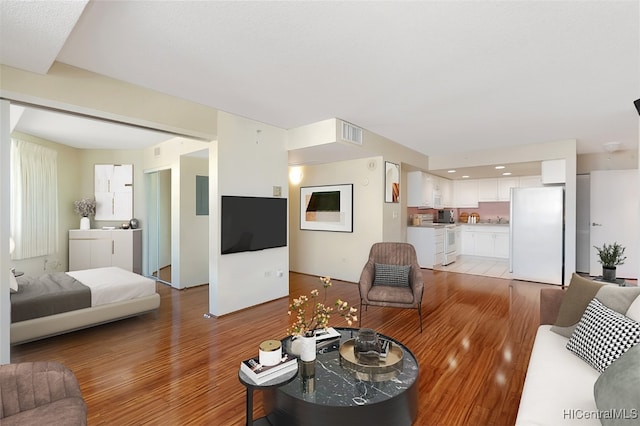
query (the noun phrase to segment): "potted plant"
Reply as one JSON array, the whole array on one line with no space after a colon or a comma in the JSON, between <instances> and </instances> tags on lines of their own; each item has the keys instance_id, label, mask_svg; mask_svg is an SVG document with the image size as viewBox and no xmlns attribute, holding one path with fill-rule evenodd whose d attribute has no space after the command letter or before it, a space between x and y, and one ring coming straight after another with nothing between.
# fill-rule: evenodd
<instances>
[{"instance_id":1,"label":"potted plant","mask_svg":"<svg viewBox=\"0 0 640 426\"><path fill-rule=\"evenodd\" d=\"M626 259L624 255L625 248L616 242L609 244L604 243L602 247L594 246L598 253L599 258L598 262L602 264L603 270L603 280L609 282L616 282L616 266L623 264Z\"/></svg>"}]
</instances>

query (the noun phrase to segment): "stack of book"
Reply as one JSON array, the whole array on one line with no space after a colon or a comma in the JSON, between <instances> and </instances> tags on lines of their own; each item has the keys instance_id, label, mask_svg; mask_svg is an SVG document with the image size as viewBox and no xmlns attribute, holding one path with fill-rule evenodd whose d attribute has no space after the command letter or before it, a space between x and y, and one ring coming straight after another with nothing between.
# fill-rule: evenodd
<instances>
[{"instance_id":1,"label":"stack of book","mask_svg":"<svg viewBox=\"0 0 640 426\"><path fill-rule=\"evenodd\" d=\"M380 359L385 359L388 355L389 351L390 351L392 346L392 342L386 339L380 337L381 345Z\"/></svg>"},{"instance_id":2,"label":"stack of book","mask_svg":"<svg viewBox=\"0 0 640 426\"><path fill-rule=\"evenodd\" d=\"M298 368L297 358L289 354L285 354L277 365L269 366L264 366L259 363L259 357L252 358L242 361L240 367L242 372L246 374L254 383L261 384L285 374L297 370Z\"/></svg>"}]
</instances>

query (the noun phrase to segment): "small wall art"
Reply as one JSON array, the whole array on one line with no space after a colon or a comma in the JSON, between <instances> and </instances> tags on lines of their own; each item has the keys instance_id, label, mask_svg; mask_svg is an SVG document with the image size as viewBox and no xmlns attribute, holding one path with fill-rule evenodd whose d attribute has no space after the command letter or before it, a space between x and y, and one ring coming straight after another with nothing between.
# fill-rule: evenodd
<instances>
[{"instance_id":1,"label":"small wall art","mask_svg":"<svg viewBox=\"0 0 640 426\"><path fill-rule=\"evenodd\" d=\"M400 194L400 170L399 165L394 163L385 161L385 202L390 203L398 203Z\"/></svg>"},{"instance_id":2,"label":"small wall art","mask_svg":"<svg viewBox=\"0 0 640 426\"><path fill-rule=\"evenodd\" d=\"M300 230L311 230L341 232L353 232L353 184L343 184L339 185L333 185L306 187L300 187Z\"/></svg>"}]
</instances>

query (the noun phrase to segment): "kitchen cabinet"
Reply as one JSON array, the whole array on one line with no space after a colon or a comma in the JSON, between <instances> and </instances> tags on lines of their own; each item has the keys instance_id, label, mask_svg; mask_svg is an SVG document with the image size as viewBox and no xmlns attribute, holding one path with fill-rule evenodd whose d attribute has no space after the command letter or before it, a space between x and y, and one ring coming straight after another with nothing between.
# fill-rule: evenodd
<instances>
[{"instance_id":1,"label":"kitchen cabinet","mask_svg":"<svg viewBox=\"0 0 640 426\"><path fill-rule=\"evenodd\" d=\"M515 177L512 178L494 178L478 179L478 201L481 202L510 201L510 189L519 187L519 178Z\"/></svg>"},{"instance_id":2,"label":"kitchen cabinet","mask_svg":"<svg viewBox=\"0 0 640 426\"><path fill-rule=\"evenodd\" d=\"M94 178L94 194L96 201L96 207L95 220L130 220L133 216L133 165L129 164L96 164L94 169L95 173Z\"/></svg>"},{"instance_id":3,"label":"kitchen cabinet","mask_svg":"<svg viewBox=\"0 0 640 426\"><path fill-rule=\"evenodd\" d=\"M128 230L117 229L113 230L91 229L93 230L69 230L69 271L91 269L110 266L117 266L123 269L140 274L142 273L142 229Z\"/></svg>"},{"instance_id":4,"label":"kitchen cabinet","mask_svg":"<svg viewBox=\"0 0 640 426\"><path fill-rule=\"evenodd\" d=\"M461 254L488 257L507 259L509 258L509 226L495 226L480 224L478 225L462 225L461 250Z\"/></svg>"},{"instance_id":5,"label":"kitchen cabinet","mask_svg":"<svg viewBox=\"0 0 640 426\"><path fill-rule=\"evenodd\" d=\"M441 178L419 171L407 173L407 207L438 208L442 208L441 182Z\"/></svg>"},{"instance_id":6,"label":"kitchen cabinet","mask_svg":"<svg viewBox=\"0 0 640 426\"><path fill-rule=\"evenodd\" d=\"M418 207L425 206L426 201L424 196L424 192L423 173L419 171L413 172L407 172L407 207Z\"/></svg>"},{"instance_id":7,"label":"kitchen cabinet","mask_svg":"<svg viewBox=\"0 0 640 426\"><path fill-rule=\"evenodd\" d=\"M511 193L511 188L519 188L519 178L516 177L512 178L501 178L497 179L497 201L510 201Z\"/></svg>"},{"instance_id":8,"label":"kitchen cabinet","mask_svg":"<svg viewBox=\"0 0 640 426\"><path fill-rule=\"evenodd\" d=\"M478 202L489 202L498 201L498 178L487 178L485 179L478 179Z\"/></svg>"},{"instance_id":9,"label":"kitchen cabinet","mask_svg":"<svg viewBox=\"0 0 640 426\"><path fill-rule=\"evenodd\" d=\"M460 255L475 255L475 233L471 227L462 225L461 227L460 239L457 241L460 241Z\"/></svg>"},{"instance_id":10,"label":"kitchen cabinet","mask_svg":"<svg viewBox=\"0 0 640 426\"><path fill-rule=\"evenodd\" d=\"M421 268L427 268L431 269L436 265L442 264L444 257L444 230L442 227L438 228L432 227L407 227L407 242L413 245L416 251L418 262Z\"/></svg>"},{"instance_id":11,"label":"kitchen cabinet","mask_svg":"<svg viewBox=\"0 0 640 426\"><path fill-rule=\"evenodd\" d=\"M545 184L558 184L566 182L566 161L563 159L556 160L548 160L542 161L541 165L542 183Z\"/></svg>"},{"instance_id":12,"label":"kitchen cabinet","mask_svg":"<svg viewBox=\"0 0 640 426\"><path fill-rule=\"evenodd\" d=\"M506 259L509 259L510 253L510 240L509 231L506 232L498 232L494 233L494 257Z\"/></svg>"},{"instance_id":13,"label":"kitchen cabinet","mask_svg":"<svg viewBox=\"0 0 640 426\"><path fill-rule=\"evenodd\" d=\"M453 181L442 177L440 182L441 186L440 190L441 192L441 200L442 208L452 207L454 206L453 193Z\"/></svg>"},{"instance_id":14,"label":"kitchen cabinet","mask_svg":"<svg viewBox=\"0 0 640 426\"><path fill-rule=\"evenodd\" d=\"M453 192L454 198L454 207L461 208L467 207L468 208L478 208L478 180L454 180Z\"/></svg>"},{"instance_id":15,"label":"kitchen cabinet","mask_svg":"<svg viewBox=\"0 0 640 426\"><path fill-rule=\"evenodd\" d=\"M541 187L543 186L542 181L542 177L538 175L539 176L523 176L519 178L519 187L521 188L534 187Z\"/></svg>"}]
</instances>

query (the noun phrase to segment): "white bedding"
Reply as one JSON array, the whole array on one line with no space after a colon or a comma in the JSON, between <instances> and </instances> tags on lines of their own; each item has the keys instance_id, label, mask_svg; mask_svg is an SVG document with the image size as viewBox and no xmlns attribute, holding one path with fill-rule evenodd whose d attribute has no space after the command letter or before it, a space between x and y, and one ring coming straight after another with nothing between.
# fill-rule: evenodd
<instances>
[{"instance_id":1,"label":"white bedding","mask_svg":"<svg viewBox=\"0 0 640 426\"><path fill-rule=\"evenodd\" d=\"M151 295L156 293L156 282L143 276L123 269L118 267L105 267L99 268L66 272L66 274L74 278L91 289L91 306L93 307Z\"/></svg>"}]
</instances>

